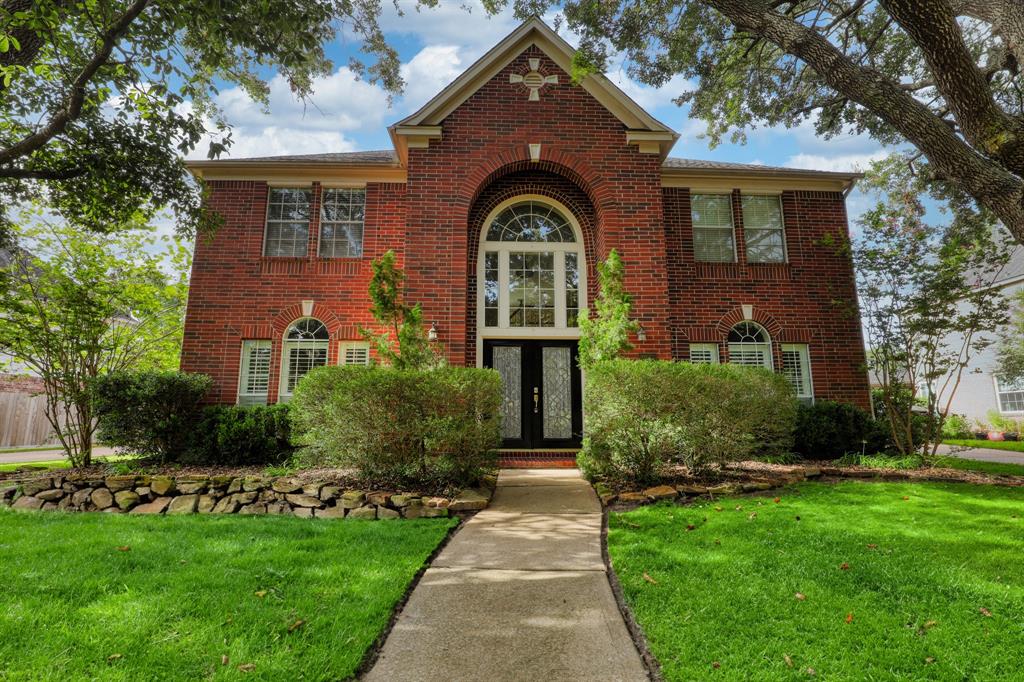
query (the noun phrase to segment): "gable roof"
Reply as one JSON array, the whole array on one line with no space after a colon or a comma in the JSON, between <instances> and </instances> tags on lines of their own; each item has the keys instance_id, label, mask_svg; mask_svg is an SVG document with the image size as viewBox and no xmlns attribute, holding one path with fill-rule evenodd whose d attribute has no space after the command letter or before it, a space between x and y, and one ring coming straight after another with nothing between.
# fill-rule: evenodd
<instances>
[{"instance_id":1,"label":"gable roof","mask_svg":"<svg viewBox=\"0 0 1024 682\"><path fill-rule=\"evenodd\" d=\"M519 26L413 114L388 128L400 158L405 159L407 151L405 138L424 131L427 137L440 135L437 128L447 116L531 45L538 47L566 73L572 73L572 55L577 51L538 17L534 16ZM653 117L603 74L594 74L587 77L579 84L632 132L654 133L661 146L661 155L664 159L680 134Z\"/></svg>"}]
</instances>

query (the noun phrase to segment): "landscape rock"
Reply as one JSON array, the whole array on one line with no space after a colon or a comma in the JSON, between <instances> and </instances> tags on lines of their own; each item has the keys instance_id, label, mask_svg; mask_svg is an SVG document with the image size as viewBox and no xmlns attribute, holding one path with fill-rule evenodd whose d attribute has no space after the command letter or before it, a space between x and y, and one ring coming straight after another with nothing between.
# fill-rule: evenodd
<instances>
[{"instance_id":1,"label":"landscape rock","mask_svg":"<svg viewBox=\"0 0 1024 682\"><path fill-rule=\"evenodd\" d=\"M112 506L102 510L103 513L122 513L122 511L119 507L113 506Z\"/></svg>"},{"instance_id":2,"label":"landscape rock","mask_svg":"<svg viewBox=\"0 0 1024 682\"><path fill-rule=\"evenodd\" d=\"M241 492L233 495L234 501L240 505L246 505L254 503L258 496L258 492Z\"/></svg>"},{"instance_id":3,"label":"landscape rock","mask_svg":"<svg viewBox=\"0 0 1024 682\"><path fill-rule=\"evenodd\" d=\"M46 490L36 493L34 496L45 501L56 501L65 496L65 491L59 488Z\"/></svg>"},{"instance_id":4,"label":"landscape rock","mask_svg":"<svg viewBox=\"0 0 1024 682\"><path fill-rule=\"evenodd\" d=\"M369 505L352 510L347 514L346 519L377 519L377 508Z\"/></svg>"},{"instance_id":5,"label":"landscape rock","mask_svg":"<svg viewBox=\"0 0 1024 682\"><path fill-rule=\"evenodd\" d=\"M314 514L314 510L310 508L301 507L297 507L292 510L293 515L300 518L312 518Z\"/></svg>"},{"instance_id":6,"label":"landscape rock","mask_svg":"<svg viewBox=\"0 0 1024 682\"><path fill-rule=\"evenodd\" d=\"M212 512L217 503L217 496L206 494L208 495L201 495L198 500L197 505L197 512L201 514L207 514Z\"/></svg>"},{"instance_id":7,"label":"landscape rock","mask_svg":"<svg viewBox=\"0 0 1024 682\"><path fill-rule=\"evenodd\" d=\"M366 494L362 491L347 491L342 494L341 503L344 508L353 509L361 507L366 499Z\"/></svg>"},{"instance_id":8,"label":"landscape rock","mask_svg":"<svg viewBox=\"0 0 1024 682\"><path fill-rule=\"evenodd\" d=\"M24 495L14 502L11 509L26 510L39 510L44 506L44 501L33 496Z\"/></svg>"},{"instance_id":9,"label":"landscape rock","mask_svg":"<svg viewBox=\"0 0 1024 682\"><path fill-rule=\"evenodd\" d=\"M235 514L241 506L235 498L237 496L226 496L217 502L212 511L215 514Z\"/></svg>"},{"instance_id":10,"label":"landscape rock","mask_svg":"<svg viewBox=\"0 0 1024 682\"><path fill-rule=\"evenodd\" d=\"M139 504L140 499L138 494L131 490L122 490L115 493L114 500L118 507L126 511Z\"/></svg>"},{"instance_id":11,"label":"landscape rock","mask_svg":"<svg viewBox=\"0 0 1024 682\"><path fill-rule=\"evenodd\" d=\"M228 494L232 494L237 493L242 491L242 479L238 478L233 478L229 484L226 491Z\"/></svg>"},{"instance_id":12,"label":"landscape rock","mask_svg":"<svg viewBox=\"0 0 1024 682\"><path fill-rule=\"evenodd\" d=\"M0 500L8 500L12 498L17 491L17 485L9 485L5 487L0 487Z\"/></svg>"},{"instance_id":13,"label":"landscape rock","mask_svg":"<svg viewBox=\"0 0 1024 682\"><path fill-rule=\"evenodd\" d=\"M748 482L741 484L741 489L745 492L765 491L776 487L771 483L764 481L760 482Z\"/></svg>"},{"instance_id":14,"label":"landscape rock","mask_svg":"<svg viewBox=\"0 0 1024 682\"><path fill-rule=\"evenodd\" d=\"M267 513L273 515L280 515L292 513L292 508L285 502L275 502L267 505Z\"/></svg>"},{"instance_id":15,"label":"landscape rock","mask_svg":"<svg viewBox=\"0 0 1024 682\"><path fill-rule=\"evenodd\" d=\"M731 495L736 494L742 491L742 487L738 484L734 483L723 483L708 488L709 493L717 495Z\"/></svg>"},{"instance_id":16,"label":"landscape rock","mask_svg":"<svg viewBox=\"0 0 1024 682\"><path fill-rule=\"evenodd\" d=\"M618 501L627 503L638 502L647 502L648 498L645 493L637 491L629 491L618 494Z\"/></svg>"},{"instance_id":17,"label":"landscape rock","mask_svg":"<svg viewBox=\"0 0 1024 682\"><path fill-rule=\"evenodd\" d=\"M346 509L340 506L336 506L334 507L328 507L324 509L318 509L313 512L317 518L334 519L344 518L345 516ZM301 508L297 508L294 510L297 515Z\"/></svg>"},{"instance_id":18,"label":"landscape rock","mask_svg":"<svg viewBox=\"0 0 1024 682\"><path fill-rule=\"evenodd\" d=\"M489 499L477 489L467 489L460 492L448 506L449 511L470 511L481 510L487 507Z\"/></svg>"},{"instance_id":19,"label":"landscape rock","mask_svg":"<svg viewBox=\"0 0 1024 682\"><path fill-rule=\"evenodd\" d=\"M274 481L271 487L274 491L281 493L294 493L302 489L302 483L294 479L279 478Z\"/></svg>"},{"instance_id":20,"label":"landscape rock","mask_svg":"<svg viewBox=\"0 0 1024 682\"><path fill-rule=\"evenodd\" d=\"M322 483L315 482L311 483L308 483L302 486L302 492L303 494L315 497L319 497L321 489L324 485Z\"/></svg>"},{"instance_id":21,"label":"landscape rock","mask_svg":"<svg viewBox=\"0 0 1024 682\"><path fill-rule=\"evenodd\" d=\"M24 495L29 496L34 496L38 493L53 487L52 483L52 479L47 477L48 478L32 479L22 483L22 490Z\"/></svg>"},{"instance_id":22,"label":"landscape rock","mask_svg":"<svg viewBox=\"0 0 1024 682\"><path fill-rule=\"evenodd\" d=\"M187 494L173 498L167 510L167 514L171 515L182 514L190 514L195 513L198 503L199 495L195 494Z\"/></svg>"},{"instance_id":23,"label":"landscape rock","mask_svg":"<svg viewBox=\"0 0 1024 682\"><path fill-rule=\"evenodd\" d=\"M102 510L111 507L114 502L113 496L109 490L105 488L98 488L93 491L90 499L91 503L98 509Z\"/></svg>"},{"instance_id":24,"label":"landscape rock","mask_svg":"<svg viewBox=\"0 0 1024 682\"><path fill-rule=\"evenodd\" d=\"M251 492L260 490L265 487L265 481L260 477L245 477L242 481L242 490L245 492Z\"/></svg>"},{"instance_id":25,"label":"landscape rock","mask_svg":"<svg viewBox=\"0 0 1024 682\"><path fill-rule=\"evenodd\" d=\"M52 511L58 509L57 503L50 501L44 502L41 508L44 511Z\"/></svg>"},{"instance_id":26,"label":"landscape rock","mask_svg":"<svg viewBox=\"0 0 1024 682\"><path fill-rule=\"evenodd\" d=\"M325 486L321 488L319 495L320 499L324 501L328 501L336 499L342 492L340 486Z\"/></svg>"},{"instance_id":27,"label":"landscape rock","mask_svg":"<svg viewBox=\"0 0 1024 682\"><path fill-rule=\"evenodd\" d=\"M367 502L379 506L383 506L387 505L393 494L383 491L375 491L367 494L366 497Z\"/></svg>"},{"instance_id":28,"label":"landscape rock","mask_svg":"<svg viewBox=\"0 0 1024 682\"><path fill-rule=\"evenodd\" d=\"M680 493L686 495L703 495L708 493L708 489L706 486L702 486L691 484L682 484L676 486L676 490Z\"/></svg>"},{"instance_id":29,"label":"landscape rock","mask_svg":"<svg viewBox=\"0 0 1024 682\"><path fill-rule=\"evenodd\" d=\"M209 485L209 481L208 477L202 476L197 477L180 477L176 480L175 485L177 489L181 494L186 495L196 494L206 491Z\"/></svg>"},{"instance_id":30,"label":"landscape rock","mask_svg":"<svg viewBox=\"0 0 1024 682\"><path fill-rule=\"evenodd\" d=\"M266 514L266 505L261 503L255 503L253 504L245 505L237 512L242 515L262 515Z\"/></svg>"},{"instance_id":31,"label":"landscape rock","mask_svg":"<svg viewBox=\"0 0 1024 682\"><path fill-rule=\"evenodd\" d=\"M438 517L449 517L449 512L448 508L440 507L424 507L422 513L423 517L429 518Z\"/></svg>"},{"instance_id":32,"label":"landscape rock","mask_svg":"<svg viewBox=\"0 0 1024 682\"><path fill-rule=\"evenodd\" d=\"M648 497L654 500L674 499L674 498L678 497L678 492L674 487L667 485L662 485L645 489L644 494Z\"/></svg>"},{"instance_id":33,"label":"landscape rock","mask_svg":"<svg viewBox=\"0 0 1024 682\"><path fill-rule=\"evenodd\" d=\"M408 506L415 501L420 501L421 497L417 495L416 496L407 494L392 495L391 502L392 506L399 508Z\"/></svg>"},{"instance_id":34,"label":"landscape rock","mask_svg":"<svg viewBox=\"0 0 1024 682\"><path fill-rule=\"evenodd\" d=\"M156 476L151 479L149 487L153 493L159 496L167 495L175 490L175 482L173 478L165 476Z\"/></svg>"},{"instance_id":35,"label":"landscape rock","mask_svg":"<svg viewBox=\"0 0 1024 682\"><path fill-rule=\"evenodd\" d=\"M403 518L411 519L420 518L425 516L425 512L428 508L421 504L419 505L411 505L403 508L402 511Z\"/></svg>"},{"instance_id":36,"label":"landscape rock","mask_svg":"<svg viewBox=\"0 0 1024 682\"><path fill-rule=\"evenodd\" d=\"M110 476L106 477L104 481L107 488L112 492L116 492L129 489L134 487L136 482L135 476Z\"/></svg>"},{"instance_id":37,"label":"landscape rock","mask_svg":"<svg viewBox=\"0 0 1024 682\"><path fill-rule=\"evenodd\" d=\"M318 497L306 494L290 494L286 496L288 502L295 506L315 508L320 507L322 503Z\"/></svg>"},{"instance_id":38,"label":"landscape rock","mask_svg":"<svg viewBox=\"0 0 1024 682\"><path fill-rule=\"evenodd\" d=\"M144 499L149 497L151 492L151 487L145 486L140 486L135 489L136 494L138 494L140 498Z\"/></svg>"},{"instance_id":39,"label":"landscape rock","mask_svg":"<svg viewBox=\"0 0 1024 682\"><path fill-rule=\"evenodd\" d=\"M400 512L396 510L383 507L378 507L377 512L377 519L396 519L401 518Z\"/></svg>"},{"instance_id":40,"label":"landscape rock","mask_svg":"<svg viewBox=\"0 0 1024 682\"><path fill-rule=\"evenodd\" d=\"M424 505L428 507L447 508L451 502L447 498L441 497L429 497L424 500Z\"/></svg>"},{"instance_id":41,"label":"landscape rock","mask_svg":"<svg viewBox=\"0 0 1024 682\"><path fill-rule=\"evenodd\" d=\"M209 488L222 491L229 487L233 480L233 477L228 475L216 475L210 477Z\"/></svg>"},{"instance_id":42,"label":"landscape rock","mask_svg":"<svg viewBox=\"0 0 1024 682\"><path fill-rule=\"evenodd\" d=\"M69 511L72 507L72 499L70 495L65 495L57 504L57 509L61 511Z\"/></svg>"},{"instance_id":43,"label":"landscape rock","mask_svg":"<svg viewBox=\"0 0 1024 682\"><path fill-rule=\"evenodd\" d=\"M151 502L139 505L133 508L130 513L135 514L160 514L164 512L174 498L170 497L159 497Z\"/></svg>"}]
</instances>

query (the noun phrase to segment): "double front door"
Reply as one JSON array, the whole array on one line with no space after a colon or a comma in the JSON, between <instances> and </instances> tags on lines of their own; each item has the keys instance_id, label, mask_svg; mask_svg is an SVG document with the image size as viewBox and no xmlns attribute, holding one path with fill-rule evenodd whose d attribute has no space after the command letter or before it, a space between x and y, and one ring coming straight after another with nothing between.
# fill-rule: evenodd
<instances>
[{"instance_id":1,"label":"double front door","mask_svg":"<svg viewBox=\"0 0 1024 682\"><path fill-rule=\"evenodd\" d=\"M582 431L581 375L578 365L577 341L485 340L483 348L483 364L498 371L502 378L503 398L501 411L503 448L541 449L579 447Z\"/></svg>"}]
</instances>

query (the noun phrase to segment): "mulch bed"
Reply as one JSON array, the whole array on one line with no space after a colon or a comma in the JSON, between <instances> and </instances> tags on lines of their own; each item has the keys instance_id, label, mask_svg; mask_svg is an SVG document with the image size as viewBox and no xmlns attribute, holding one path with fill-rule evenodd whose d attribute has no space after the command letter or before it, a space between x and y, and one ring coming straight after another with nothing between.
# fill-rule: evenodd
<instances>
[{"instance_id":1,"label":"mulch bed","mask_svg":"<svg viewBox=\"0 0 1024 682\"><path fill-rule=\"evenodd\" d=\"M795 465L784 465L750 461L727 465L725 471L729 471L752 475L761 475L767 477L784 476L803 470L818 468L822 477L838 479L845 478L932 482L955 482L1010 486L1024 486L1024 476L1001 475L947 468L909 469L886 469L857 466L838 466L832 461L814 462L810 461Z\"/></svg>"}]
</instances>

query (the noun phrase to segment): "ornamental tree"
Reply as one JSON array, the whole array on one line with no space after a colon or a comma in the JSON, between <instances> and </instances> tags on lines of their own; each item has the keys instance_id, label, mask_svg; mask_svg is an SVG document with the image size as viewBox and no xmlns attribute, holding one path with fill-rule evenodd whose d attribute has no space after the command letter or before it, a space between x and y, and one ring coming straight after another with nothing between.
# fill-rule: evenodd
<instances>
[{"instance_id":1,"label":"ornamental tree","mask_svg":"<svg viewBox=\"0 0 1024 682\"><path fill-rule=\"evenodd\" d=\"M214 159L231 144L230 126L213 100L220 88L234 84L264 106L268 99L267 67L278 69L299 97L310 95L314 78L332 71L323 47L343 32L355 34L373 64L350 63L355 72L393 92L401 89L398 54L386 44L378 23L380 0L79 0L0 0L0 197L0 228L12 218L5 211L19 201L41 198L67 219L103 233L130 224L139 212L145 220L163 208L173 209L184 234L216 224L214 218L201 210L201 188L189 178L181 157L193 151L207 133L213 136L206 153Z\"/></svg>"},{"instance_id":2,"label":"ornamental tree","mask_svg":"<svg viewBox=\"0 0 1024 682\"><path fill-rule=\"evenodd\" d=\"M631 296L625 291L624 280L625 276L624 265L617 251L612 248L606 260L598 265L599 292L595 304L595 316L590 318L589 310L581 310L578 323L580 331L579 348L579 363L581 368L587 369L599 362L614 359L632 348L628 336L639 328L638 323L631 319Z\"/></svg>"},{"instance_id":3,"label":"ornamental tree","mask_svg":"<svg viewBox=\"0 0 1024 682\"><path fill-rule=\"evenodd\" d=\"M16 234L19 244L0 277L0 352L20 371L30 371L42 379L46 397L46 417L73 466L89 466L96 419L89 385L95 377L127 369L177 369L180 350L190 262L189 250L175 240L159 240L153 231L138 223L107 236L75 228L37 216L20 219Z\"/></svg>"},{"instance_id":4,"label":"ornamental tree","mask_svg":"<svg viewBox=\"0 0 1024 682\"><path fill-rule=\"evenodd\" d=\"M684 0L666 3L654 0L513 0L518 15L542 14L553 7L561 7L569 27L582 38L574 69L578 78L605 67L613 53L627 58L629 75L649 85L663 86L676 74L693 80L693 87L679 94L677 102L690 104L691 116L704 120L713 145L729 134L736 140L756 124L794 126L811 120L818 135L828 138L849 130L868 134L885 145L910 145L916 149L910 156L936 181L947 183L1001 220L1017 240L1024 243L1024 99L1021 66L1024 61L1024 4L1018 0ZM508 0L484 0L490 12L498 11L510 4Z\"/></svg>"},{"instance_id":5,"label":"ornamental tree","mask_svg":"<svg viewBox=\"0 0 1024 682\"><path fill-rule=\"evenodd\" d=\"M1009 240L989 222L974 222L956 214L946 226L930 225L926 222L921 180L896 160L875 163L864 184L879 200L858 222L862 233L853 246L862 318L869 348L868 364L879 386L880 404L876 404L889 424L893 443L901 454L921 456L927 464L935 460L944 422L965 371L973 357L992 343L989 333L1006 322L1005 302L999 290L987 285L997 279L1010 254Z\"/></svg>"},{"instance_id":6,"label":"ornamental tree","mask_svg":"<svg viewBox=\"0 0 1024 682\"><path fill-rule=\"evenodd\" d=\"M424 369L441 363L440 355L432 345L424 328L422 312L419 304L408 306L403 299L402 285L406 275L396 264L396 253L390 250L371 262L373 273L369 287L369 294L371 301L371 315L385 331L378 333L364 329L360 330L363 336L374 345L380 358L387 364L398 369Z\"/></svg>"}]
</instances>

